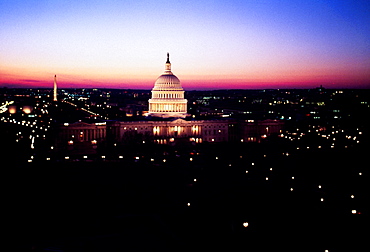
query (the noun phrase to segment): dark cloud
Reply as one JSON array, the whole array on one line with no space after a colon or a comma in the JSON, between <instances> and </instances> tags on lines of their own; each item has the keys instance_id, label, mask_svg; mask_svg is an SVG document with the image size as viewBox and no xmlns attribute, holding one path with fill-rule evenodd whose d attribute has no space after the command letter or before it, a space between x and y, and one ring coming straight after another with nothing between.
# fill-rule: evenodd
<instances>
[{"instance_id":1,"label":"dark cloud","mask_svg":"<svg viewBox=\"0 0 370 252\"><path fill-rule=\"evenodd\" d=\"M42 81L31 79L20 79L19 81L29 82L38 83Z\"/></svg>"}]
</instances>

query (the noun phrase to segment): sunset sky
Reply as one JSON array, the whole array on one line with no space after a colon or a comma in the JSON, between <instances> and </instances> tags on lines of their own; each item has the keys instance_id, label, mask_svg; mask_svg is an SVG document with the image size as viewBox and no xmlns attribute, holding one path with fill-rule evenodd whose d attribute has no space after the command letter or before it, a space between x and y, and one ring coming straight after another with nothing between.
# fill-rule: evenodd
<instances>
[{"instance_id":1,"label":"sunset sky","mask_svg":"<svg viewBox=\"0 0 370 252\"><path fill-rule=\"evenodd\" d=\"M294 0L174 1L108 0L104 1L20 0L0 0L0 87L52 87L54 73L58 78L58 86L64 88L126 88L151 89L157 77L163 72L167 52L170 53L173 73L179 78L185 90L236 88L256 89L273 88L312 88L322 85L328 88L370 88L370 1L318 0Z\"/></svg>"}]
</instances>

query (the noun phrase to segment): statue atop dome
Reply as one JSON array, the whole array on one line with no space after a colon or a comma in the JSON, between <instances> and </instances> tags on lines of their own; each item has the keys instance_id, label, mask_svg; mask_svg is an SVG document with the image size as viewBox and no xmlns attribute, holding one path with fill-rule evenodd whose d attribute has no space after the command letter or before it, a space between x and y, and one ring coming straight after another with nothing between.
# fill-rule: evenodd
<instances>
[{"instance_id":1,"label":"statue atop dome","mask_svg":"<svg viewBox=\"0 0 370 252\"><path fill-rule=\"evenodd\" d=\"M169 56L169 52L167 52L167 59L166 63L169 63L170 65Z\"/></svg>"}]
</instances>

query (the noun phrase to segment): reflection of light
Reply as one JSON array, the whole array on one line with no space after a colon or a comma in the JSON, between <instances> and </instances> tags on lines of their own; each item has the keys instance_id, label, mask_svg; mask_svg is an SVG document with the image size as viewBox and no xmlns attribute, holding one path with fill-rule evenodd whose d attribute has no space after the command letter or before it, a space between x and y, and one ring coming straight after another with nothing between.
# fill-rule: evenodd
<instances>
[{"instance_id":1,"label":"reflection of light","mask_svg":"<svg viewBox=\"0 0 370 252\"><path fill-rule=\"evenodd\" d=\"M295 189L291 188L290 187L290 191L293 191Z\"/></svg>"},{"instance_id":2,"label":"reflection of light","mask_svg":"<svg viewBox=\"0 0 370 252\"><path fill-rule=\"evenodd\" d=\"M268 180L268 177L264 178L267 180Z\"/></svg>"},{"instance_id":3,"label":"reflection of light","mask_svg":"<svg viewBox=\"0 0 370 252\"><path fill-rule=\"evenodd\" d=\"M355 210L350 211L353 213L351 214L356 214L358 212Z\"/></svg>"},{"instance_id":4,"label":"reflection of light","mask_svg":"<svg viewBox=\"0 0 370 252\"><path fill-rule=\"evenodd\" d=\"M195 182L198 180L196 179L192 180Z\"/></svg>"},{"instance_id":5,"label":"reflection of light","mask_svg":"<svg viewBox=\"0 0 370 252\"><path fill-rule=\"evenodd\" d=\"M187 203L187 206L190 206L190 203Z\"/></svg>"},{"instance_id":6,"label":"reflection of light","mask_svg":"<svg viewBox=\"0 0 370 252\"><path fill-rule=\"evenodd\" d=\"M245 173L248 173L248 170L246 170Z\"/></svg>"},{"instance_id":7,"label":"reflection of light","mask_svg":"<svg viewBox=\"0 0 370 252\"><path fill-rule=\"evenodd\" d=\"M317 185L319 186L317 187L321 189L321 185Z\"/></svg>"},{"instance_id":8,"label":"reflection of light","mask_svg":"<svg viewBox=\"0 0 370 252\"><path fill-rule=\"evenodd\" d=\"M359 172L360 177L362 174L362 172Z\"/></svg>"},{"instance_id":9,"label":"reflection of light","mask_svg":"<svg viewBox=\"0 0 370 252\"><path fill-rule=\"evenodd\" d=\"M321 198L320 201L323 202L324 200L324 198Z\"/></svg>"},{"instance_id":10,"label":"reflection of light","mask_svg":"<svg viewBox=\"0 0 370 252\"><path fill-rule=\"evenodd\" d=\"M244 222L243 225L243 227L248 227L249 225L249 223L248 222Z\"/></svg>"},{"instance_id":11,"label":"reflection of light","mask_svg":"<svg viewBox=\"0 0 370 252\"><path fill-rule=\"evenodd\" d=\"M351 195L352 200L354 197L354 195Z\"/></svg>"}]
</instances>

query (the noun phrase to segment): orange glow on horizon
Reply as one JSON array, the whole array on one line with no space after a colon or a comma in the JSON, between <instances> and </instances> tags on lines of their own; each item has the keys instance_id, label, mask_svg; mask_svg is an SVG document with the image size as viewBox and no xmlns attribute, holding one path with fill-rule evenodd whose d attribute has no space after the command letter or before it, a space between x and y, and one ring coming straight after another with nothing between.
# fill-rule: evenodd
<instances>
[{"instance_id":1,"label":"orange glow on horizon","mask_svg":"<svg viewBox=\"0 0 370 252\"><path fill-rule=\"evenodd\" d=\"M285 88L314 88L321 85L328 88L370 88L369 84L370 74L364 71L351 69L333 71L315 70L311 70L302 71L276 71L266 72L258 71L236 75L218 74L207 74L201 75L183 74L178 74L179 70L174 72L179 78L185 90L220 89L261 89L270 88L274 89ZM50 70L27 69L19 68L3 67L0 71L0 87L50 88L53 88L53 75L57 75L59 88L106 88L129 89L151 89L157 77L162 73L155 68L145 72L158 72L155 74L144 74L137 71L124 73L119 69L108 70L104 69L99 71L96 69L72 69L64 69L60 71L53 72Z\"/></svg>"}]
</instances>

